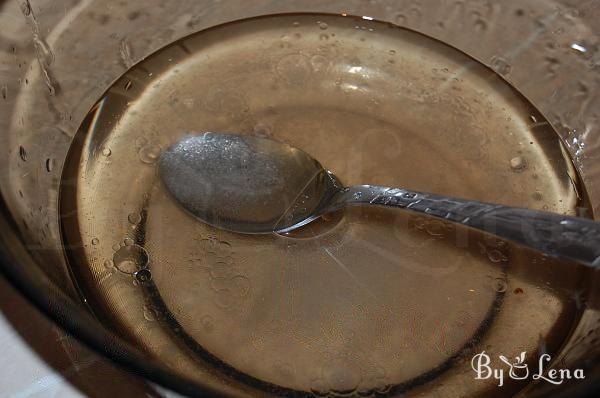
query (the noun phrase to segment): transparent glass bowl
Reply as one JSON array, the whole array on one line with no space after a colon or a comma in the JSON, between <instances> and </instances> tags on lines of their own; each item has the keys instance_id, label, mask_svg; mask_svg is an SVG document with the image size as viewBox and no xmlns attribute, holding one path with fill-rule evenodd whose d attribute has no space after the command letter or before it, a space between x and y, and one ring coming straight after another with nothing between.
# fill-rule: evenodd
<instances>
[{"instance_id":1,"label":"transparent glass bowl","mask_svg":"<svg viewBox=\"0 0 600 398\"><path fill-rule=\"evenodd\" d=\"M0 2L0 17L2 49L0 55L0 115L2 147L0 181L3 196L2 265L15 283L34 301L67 329L113 359L159 383L186 394L199 395L204 391L225 392L235 395L268 395L269 391L252 389L243 379L233 378L226 390L223 384L204 382L164 363L159 355L151 358L130 339L123 340L90 316L73 283L73 275L65 260L59 212L59 184L68 151L87 113L112 83L136 63L173 41L206 28L248 17L291 12L316 12L362 16L388 22L413 29L455 47L492 68L527 98L552 124L572 159L588 198L592 217L600 210L600 134L597 110L600 66L597 19L600 15L600 2L516 1L337 1L329 2L297 1L159 1L153 2L71 1ZM556 359L563 367L587 369L587 380L555 386L541 383L530 386L531 393L570 393L570 388L592 391L598 372L592 360L598 356L598 276L596 272L581 288L589 293L589 302L580 303L581 319ZM515 200L515 204L528 205L529 200Z\"/></svg>"}]
</instances>

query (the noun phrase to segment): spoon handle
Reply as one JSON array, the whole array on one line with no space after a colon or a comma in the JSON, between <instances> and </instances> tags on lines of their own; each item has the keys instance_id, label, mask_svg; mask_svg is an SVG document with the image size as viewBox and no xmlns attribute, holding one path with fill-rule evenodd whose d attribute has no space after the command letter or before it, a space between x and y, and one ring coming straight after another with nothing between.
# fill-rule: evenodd
<instances>
[{"instance_id":1,"label":"spoon handle","mask_svg":"<svg viewBox=\"0 0 600 398\"><path fill-rule=\"evenodd\" d=\"M600 268L600 223L588 219L526 209L486 203L400 189L368 185L361 185L347 188L339 192L332 200L330 211L348 205L368 204L401 208L463 225L486 232L555 257L570 259L589 266Z\"/></svg>"}]
</instances>

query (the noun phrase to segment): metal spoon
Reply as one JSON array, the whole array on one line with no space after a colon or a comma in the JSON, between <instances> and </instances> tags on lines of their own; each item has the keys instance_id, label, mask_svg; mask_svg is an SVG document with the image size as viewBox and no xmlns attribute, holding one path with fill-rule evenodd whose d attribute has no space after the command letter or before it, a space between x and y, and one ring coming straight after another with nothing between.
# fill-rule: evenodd
<instances>
[{"instance_id":1,"label":"metal spoon","mask_svg":"<svg viewBox=\"0 0 600 398\"><path fill-rule=\"evenodd\" d=\"M262 234L275 232L286 233L307 224L323 215L350 205L375 205L396 207L471 227L529 247L549 255L573 260L591 266L600 267L600 223L586 219L424 193L403 189L369 185L359 185L345 188L336 177L308 154L287 144L265 138L250 136L215 133L186 137L162 153L159 164L159 173L167 189L178 202L195 217L218 228L241 233Z\"/></svg>"}]
</instances>

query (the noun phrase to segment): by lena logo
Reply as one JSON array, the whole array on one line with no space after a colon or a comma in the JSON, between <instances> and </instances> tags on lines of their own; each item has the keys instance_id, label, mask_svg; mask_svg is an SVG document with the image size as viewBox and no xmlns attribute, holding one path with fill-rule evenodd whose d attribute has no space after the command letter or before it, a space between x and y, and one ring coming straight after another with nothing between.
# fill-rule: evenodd
<instances>
[{"instance_id":1,"label":"by lena logo","mask_svg":"<svg viewBox=\"0 0 600 398\"><path fill-rule=\"evenodd\" d=\"M481 353L474 355L471 361L471 366L475 373L475 379L479 380L492 378L498 381L498 386L503 386L506 377L515 380L524 380L530 377L534 380L544 380L555 385L562 384L565 380L576 379L585 379L583 369L576 369L572 371L568 369L550 369L546 370L545 367L551 359L550 355L546 354L540 355L535 372L530 372L526 359L526 352L522 352L511 361L503 355L498 356L500 367L494 367L490 356L484 350ZM508 375L506 375L505 369L508 365Z\"/></svg>"}]
</instances>

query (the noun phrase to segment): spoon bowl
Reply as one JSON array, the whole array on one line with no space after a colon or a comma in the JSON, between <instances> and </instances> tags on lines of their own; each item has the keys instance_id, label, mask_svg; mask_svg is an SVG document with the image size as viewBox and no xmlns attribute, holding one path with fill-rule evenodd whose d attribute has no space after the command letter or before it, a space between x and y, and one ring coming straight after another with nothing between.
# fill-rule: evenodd
<instances>
[{"instance_id":1,"label":"spoon bowl","mask_svg":"<svg viewBox=\"0 0 600 398\"><path fill-rule=\"evenodd\" d=\"M260 137L212 133L208 132L202 135L185 137L162 154L159 165L159 169L162 180L169 191L187 211L204 222L219 228L235 232L257 234L291 230L314 220L322 214L321 209L327 202L331 195L341 187L333 175L327 172L320 163L303 151L284 143Z\"/></svg>"}]
</instances>

